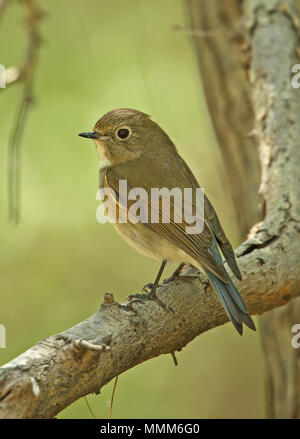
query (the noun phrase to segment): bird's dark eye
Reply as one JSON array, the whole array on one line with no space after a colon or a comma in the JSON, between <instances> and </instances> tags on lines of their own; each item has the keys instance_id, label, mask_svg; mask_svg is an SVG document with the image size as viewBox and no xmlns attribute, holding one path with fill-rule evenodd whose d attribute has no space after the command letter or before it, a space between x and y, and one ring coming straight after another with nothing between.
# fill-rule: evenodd
<instances>
[{"instance_id":1,"label":"bird's dark eye","mask_svg":"<svg viewBox=\"0 0 300 439\"><path fill-rule=\"evenodd\" d=\"M123 140L129 137L131 133L131 132L129 128L123 127L125 128L122 128L118 129L116 134L119 139Z\"/></svg>"}]
</instances>

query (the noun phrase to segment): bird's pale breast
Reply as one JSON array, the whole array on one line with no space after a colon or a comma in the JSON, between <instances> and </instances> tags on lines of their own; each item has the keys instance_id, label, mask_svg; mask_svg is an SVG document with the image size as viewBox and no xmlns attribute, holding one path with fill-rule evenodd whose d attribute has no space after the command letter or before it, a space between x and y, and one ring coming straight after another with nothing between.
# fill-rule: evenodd
<instances>
[{"instance_id":1,"label":"bird's pale breast","mask_svg":"<svg viewBox=\"0 0 300 439\"><path fill-rule=\"evenodd\" d=\"M144 224L140 223L136 224L129 223L115 223L114 226L119 233L132 248L149 257L154 258L159 260L166 259L171 262L181 263L183 262L198 265L200 265L182 250L163 237L159 235L150 229Z\"/></svg>"}]
</instances>

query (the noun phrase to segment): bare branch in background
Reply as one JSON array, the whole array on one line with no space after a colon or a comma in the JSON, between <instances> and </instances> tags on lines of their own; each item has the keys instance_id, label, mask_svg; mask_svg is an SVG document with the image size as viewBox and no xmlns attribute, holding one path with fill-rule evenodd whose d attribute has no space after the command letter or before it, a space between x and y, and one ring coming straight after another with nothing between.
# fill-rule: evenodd
<instances>
[{"instance_id":1,"label":"bare branch in background","mask_svg":"<svg viewBox=\"0 0 300 439\"><path fill-rule=\"evenodd\" d=\"M191 35L202 38L209 38L213 37L226 36L232 35L235 33L231 30L227 29L213 29L205 30L190 28L186 28L179 25L173 25L173 30L182 32L183 33L189 35Z\"/></svg>"},{"instance_id":2,"label":"bare branch in background","mask_svg":"<svg viewBox=\"0 0 300 439\"><path fill-rule=\"evenodd\" d=\"M42 12L35 0L22 0L21 3L24 7L26 11L26 21L27 43L25 58L21 67L11 67L6 71L7 83L10 86L18 82L22 82L22 94L21 99L11 131L8 146L8 189L9 211L9 217L15 224L19 224L20 218L21 205L20 198L20 192L21 186L20 182L21 144L21 140L29 109L33 102L33 83L35 70L37 63L38 52L41 42L39 27L40 21L42 17Z\"/></svg>"}]
</instances>

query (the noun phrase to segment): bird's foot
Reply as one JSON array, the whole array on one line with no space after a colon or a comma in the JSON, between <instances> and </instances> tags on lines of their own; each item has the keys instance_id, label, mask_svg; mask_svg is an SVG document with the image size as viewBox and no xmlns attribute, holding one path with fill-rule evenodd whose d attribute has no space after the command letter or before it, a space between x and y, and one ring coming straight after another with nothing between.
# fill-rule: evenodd
<instances>
[{"instance_id":1,"label":"bird's foot","mask_svg":"<svg viewBox=\"0 0 300 439\"><path fill-rule=\"evenodd\" d=\"M145 292L144 294L140 294L138 293L133 295L129 295L126 299L130 302L142 302L147 300L151 300L155 302L165 310L167 311L171 311L174 313L173 309L169 306L167 305L158 298L156 294L156 290L159 285L157 285L154 283L148 283L143 287L142 291L146 291ZM151 289L148 292L147 289Z\"/></svg>"}]
</instances>

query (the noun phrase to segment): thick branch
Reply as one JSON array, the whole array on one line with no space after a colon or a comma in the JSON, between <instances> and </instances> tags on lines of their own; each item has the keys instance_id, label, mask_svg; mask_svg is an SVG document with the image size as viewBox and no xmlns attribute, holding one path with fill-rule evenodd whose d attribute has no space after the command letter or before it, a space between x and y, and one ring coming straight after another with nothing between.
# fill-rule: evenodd
<instances>
[{"instance_id":1,"label":"thick branch","mask_svg":"<svg viewBox=\"0 0 300 439\"><path fill-rule=\"evenodd\" d=\"M0 369L0 418L47 418L52 417L75 400L91 392L98 392L100 388L114 377L135 365L159 355L179 350L199 334L224 323L228 320L216 295L209 285L203 274L200 281L177 281L166 285L158 290L158 295L164 302L172 307L175 314L165 311L154 302L135 303L127 309L114 302L109 303L108 297L95 314L83 322L59 335L50 337L42 341ZM252 314L259 314L265 311L284 304L300 293L300 272L292 261L300 259L300 248L297 242L299 232L294 221L290 221L290 205L278 205L285 213L286 221L282 225L282 234L276 235L271 228L267 235L260 232L238 249L238 262L245 280L237 284ZM75 341L79 339L89 340L98 345L104 345L100 351L94 350ZM262 241L261 236L268 236L268 241ZM280 264L284 259L290 263Z\"/></svg>"}]
</instances>

